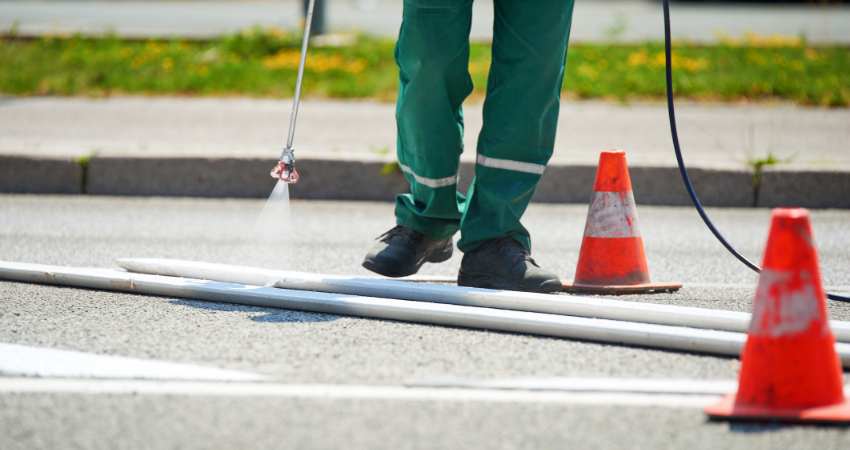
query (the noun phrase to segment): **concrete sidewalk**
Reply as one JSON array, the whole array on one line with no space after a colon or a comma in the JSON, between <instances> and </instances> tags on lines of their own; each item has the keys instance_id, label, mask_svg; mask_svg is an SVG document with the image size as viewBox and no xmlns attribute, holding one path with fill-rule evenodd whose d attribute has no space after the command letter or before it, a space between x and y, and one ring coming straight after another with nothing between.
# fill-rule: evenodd
<instances>
[{"instance_id":1,"label":"concrete sidewalk","mask_svg":"<svg viewBox=\"0 0 850 450\"><path fill-rule=\"evenodd\" d=\"M9 30L14 26L20 35L35 36L47 33L71 33L98 34L110 32L129 37L179 36L189 38L208 38L254 26L295 28L300 20L301 0L198 1L108 1L66 0L62 1L0 1L0 30ZM672 7L672 30L675 38L701 42L716 41L719 36L741 37L747 34L801 36L814 43L850 43L850 7L845 5L737 4L675 2ZM572 41L641 41L662 39L661 5L659 1L615 0L576 1L573 27L571 33ZM381 36L396 36L400 25L402 1L398 0L329 1L327 22L329 31L358 30ZM475 39L488 39L492 36L493 4L489 1L475 1L471 36Z\"/></svg>"},{"instance_id":2,"label":"concrete sidewalk","mask_svg":"<svg viewBox=\"0 0 850 450\"><path fill-rule=\"evenodd\" d=\"M127 195L166 195L260 197L268 195L273 181L266 175L278 154L286 132L290 104L287 100L135 98L97 100L68 98L0 98L0 192L55 192ZM682 103L678 110L685 157L705 204L718 206L799 205L814 207L850 207L850 110L811 109L787 105L721 105ZM652 103L623 105L601 102L563 102L555 155L537 194L537 201L583 203L588 198L600 149L623 149L628 152L637 198L642 203L669 205L688 204L675 166L664 104ZM393 104L367 102L307 101L302 107L296 143L303 180L294 191L295 197L339 199L388 199L405 185L403 179L393 168L395 132ZM481 126L481 104L469 104L465 111L467 128L462 180L470 180L477 132ZM774 154L782 163L767 169L755 190L752 161L762 159Z\"/></svg>"}]
</instances>

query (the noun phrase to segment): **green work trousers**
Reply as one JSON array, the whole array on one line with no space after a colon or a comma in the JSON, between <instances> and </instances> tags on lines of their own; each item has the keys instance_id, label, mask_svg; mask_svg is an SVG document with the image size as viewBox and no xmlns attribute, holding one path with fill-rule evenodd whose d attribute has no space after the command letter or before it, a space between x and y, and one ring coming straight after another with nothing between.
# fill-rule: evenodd
<instances>
[{"instance_id":1,"label":"green work trousers","mask_svg":"<svg viewBox=\"0 0 850 450\"><path fill-rule=\"evenodd\" d=\"M469 251L488 239L510 236L530 250L530 235L520 222L553 150L574 0L493 0L495 13L492 58L483 113L484 124L478 139L475 175L466 196L457 191L459 157L463 150L463 121L462 103L474 88L468 69L470 48L469 37L472 15L472 0L404 0L402 24L394 55L401 75L396 112L398 137L397 148L399 165L410 186L410 191L396 197L396 222L435 238L446 238L461 230L460 250Z\"/></svg>"}]
</instances>

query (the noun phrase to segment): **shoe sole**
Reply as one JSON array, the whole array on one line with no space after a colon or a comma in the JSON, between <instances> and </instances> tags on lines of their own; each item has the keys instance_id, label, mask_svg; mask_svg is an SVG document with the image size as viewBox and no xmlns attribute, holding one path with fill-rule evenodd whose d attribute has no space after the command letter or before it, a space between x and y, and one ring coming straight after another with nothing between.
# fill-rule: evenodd
<instances>
[{"instance_id":1,"label":"shoe sole","mask_svg":"<svg viewBox=\"0 0 850 450\"><path fill-rule=\"evenodd\" d=\"M391 265L380 262L373 258L366 257L361 265L365 268L380 275L392 278L398 278L413 275L419 270L424 263L439 263L450 259L453 253L453 243L449 242L445 247L425 256L412 267L405 270L399 270L404 268L397 265Z\"/></svg>"},{"instance_id":2,"label":"shoe sole","mask_svg":"<svg viewBox=\"0 0 850 450\"><path fill-rule=\"evenodd\" d=\"M563 287L560 281L549 281L537 286L520 286L506 282L502 279L495 278L488 274L468 274L461 271L459 273L457 282L459 286L481 288L499 290L508 290L525 292L544 293L556 293L562 291Z\"/></svg>"}]
</instances>

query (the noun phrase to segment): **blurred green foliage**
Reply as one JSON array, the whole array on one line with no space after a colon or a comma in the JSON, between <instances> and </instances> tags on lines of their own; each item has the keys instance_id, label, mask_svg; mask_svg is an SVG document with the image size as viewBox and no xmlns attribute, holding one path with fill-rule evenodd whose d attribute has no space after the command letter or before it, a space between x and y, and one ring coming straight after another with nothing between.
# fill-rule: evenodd
<instances>
[{"instance_id":1,"label":"blurred green foliage","mask_svg":"<svg viewBox=\"0 0 850 450\"><path fill-rule=\"evenodd\" d=\"M10 37L0 40L0 93L20 95L70 95L103 96L121 94L164 95L231 95L269 97L291 97L298 63L300 36L282 31L255 29L209 41L159 40L125 40L115 37L48 36L33 40ZM850 106L850 48L838 46L811 46L796 38L750 36L741 40L722 39L717 45L674 44L675 91L679 97L701 100L739 101L744 100L790 100L801 104L840 107ZM660 98L664 95L663 48L660 43L626 44L576 43L570 49L564 91L567 96L581 98L605 98L623 101ZM359 35L311 47L304 87L307 97L394 99L398 76L393 59L393 40ZM490 44L473 42L469 69L476 86L474 96L483 96L490 63Z\"/></svg>"}]
</instances>

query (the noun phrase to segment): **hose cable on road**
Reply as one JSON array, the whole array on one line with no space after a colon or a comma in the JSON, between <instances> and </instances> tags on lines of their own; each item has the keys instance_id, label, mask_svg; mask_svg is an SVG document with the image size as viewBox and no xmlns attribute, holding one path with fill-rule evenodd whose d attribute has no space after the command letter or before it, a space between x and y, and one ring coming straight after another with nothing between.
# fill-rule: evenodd
<instances>
[{"instance_id":1,"label":"hose cable on road","mask_svg":"<svg viewBox=\"0 0 850 450\"><path fill-rule=\"evenodd\" d=\"M671 26L669 0L663 0L664 29L665 39L665 60L666 90L667 106L672 140L679 170L685 187L696 210L707 227L719 242L734 256L742 263L757 273L761 273L761 268L737 251L727 240L714 224L706 212L692 184L682 153L678 135L673 92L672 49ZM850 297L827 292L827 297L833 300L850 302Z\"/></svg>"}]
</instances>

